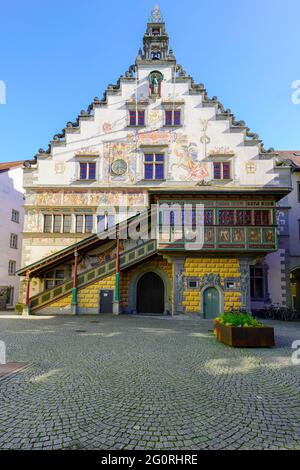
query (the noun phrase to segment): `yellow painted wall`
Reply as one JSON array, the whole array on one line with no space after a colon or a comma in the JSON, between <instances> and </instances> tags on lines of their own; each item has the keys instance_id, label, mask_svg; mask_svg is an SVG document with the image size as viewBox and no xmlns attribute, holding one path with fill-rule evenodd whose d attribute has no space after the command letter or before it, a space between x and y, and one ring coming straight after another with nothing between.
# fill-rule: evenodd
<instances>
[{"instance_id":1,"label":"yellow painted wall","mask_svg":"<svg viewBox=\"0 0 300 470\"><path fill-rule=\"evenodd\" d=\"M240 278L239 263L238 259L234 258L187 258L185 261L185 276L190 277L201 277L207 274L220 274L221 280L221 284L224 285L224 278ZM199 313L201 309L201 300L199 290L186 290L184 293L184 299L183 304L185 308L186 312L195 313ZM241 307L241 293L238 291L224 291L224 311L227 311Z\"/></svg>"},{"instance_id":2,"label":"yellow painted wall","mask_svg":"<svg viewBox=\"0 0 300 470\"><path fill-rule=\"evenodd\" d=\"M112 275L105 278L90 284L82 289L79 289L77 297L78 306L81 308L99 308L99 289L115 289L115 274Z\"/></svg>"},{"instance_id":3,"label":"yellow painted wall","mask_svg":"<svg viewBox=\"0 0 300 470\"><path fill-rule=\"evenodd\" d=\"M78 302L78 306L84 308L98 308L99 304L99 289L115 289L115 276L114 274L105 278L90 284L87 286L82 288L78 288L77 298ZM66 296L62 297L55 301L51 302L44 307L37 310L43 310L43 308L49 309L47 308L56 309L63 308L71 305L72 299L71 294L67 294Z\"/></svg>"},{"instance_id":4,"label":"yellow painted wall","mask_svg":"<svg viewBox=\"0 0 300 470\"><path fill-rule=\"evenodd\" d=\"M71 305L72 297L71 299L71 294L69 294L45 306L45 308L63 308Z\"/></svg>"}]
</instances>

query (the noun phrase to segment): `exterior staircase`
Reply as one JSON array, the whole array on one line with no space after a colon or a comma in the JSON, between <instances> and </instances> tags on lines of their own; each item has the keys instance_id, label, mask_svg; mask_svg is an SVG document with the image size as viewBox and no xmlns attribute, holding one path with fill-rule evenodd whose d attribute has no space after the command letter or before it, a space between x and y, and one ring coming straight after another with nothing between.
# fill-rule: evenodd
<instances>
[{"instance_id":1,"label":"exterior staircase","mask_svg":"<svg viewBox=\"0 0 300 470\"><path fill-rule=\"evenodd\" d=\"M69 279L63 283L50 289L44 291L30 298L30 311L33 312L53 302L66 295L71 294L73 286L73 279ZM148 240L143 243L131 249L120 254L120 271L144 259L149 257L156 253L157 249L156 240ZM94 267L80 273L77 278L77 286L78 290L87 286L87 285L106 277L114 273L116 268L116 256L108 261L100 264Z\"/></svg>"}]
</instances>

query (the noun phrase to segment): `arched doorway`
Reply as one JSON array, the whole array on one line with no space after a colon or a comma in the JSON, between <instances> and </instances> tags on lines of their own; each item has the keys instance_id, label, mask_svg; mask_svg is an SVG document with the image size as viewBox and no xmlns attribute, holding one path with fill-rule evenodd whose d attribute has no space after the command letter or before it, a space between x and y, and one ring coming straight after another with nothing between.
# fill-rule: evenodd
<instances>
[{"instance_id":1,"label":"arched doorway","mask_svg":"<svg viewBox=\"0 0 300 470\"><path fill-rule=\"evenodd\" d=\"M218 316L220 312L220 295L218 290L214 287L209 287L204 290L203 295L203 317L207 319L212 318L214 318Z\"/></svg>"},{"instance_id":2,"label":"arched doorway","mask_svg":"<svg viewBox=\"0 0 300 470\"><path fill-rule=\"evenodd\" d=\"M137 284L137 313L142 313L159 314L164 312L164 283L160 276L153 272L147 272L141 276Z\"/></svg>"}]
</instances>

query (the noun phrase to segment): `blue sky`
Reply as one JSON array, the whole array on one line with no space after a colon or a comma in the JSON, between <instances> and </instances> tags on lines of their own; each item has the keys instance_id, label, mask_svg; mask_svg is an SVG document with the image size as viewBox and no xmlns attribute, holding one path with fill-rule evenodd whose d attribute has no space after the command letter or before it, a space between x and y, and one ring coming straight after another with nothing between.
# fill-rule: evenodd
<instances>
[{"instance_id":1,"label":"blue sky","mask_svg":"<svg viewBox=\"0 0 300 470\"><path fill-rule=\"evenodd\" d=\"M147 20L155 1L125 0L104 1L98 0L25 0L0 0L0 80L4 81L7 88L5 105L0 104L0 162L32 158L39 148L46 148L51 137L62 129L68 120L74 120L81 109L85 109L95 96L101 97L107 85L116 81L134 61L144 33ZM159 3L166 22L171 45L179 63L192 75L196 82L204 83L210 96L217 95L226 108L231 108L238 120L243 119L251 129L262 137L266 147L272 146L278 149L300 149L300 106L292 103L292 81L300 80L299 33L300 1L296 0L192 0L186 2L174 0L161 0Z\"/></svg>"}]
</instances>

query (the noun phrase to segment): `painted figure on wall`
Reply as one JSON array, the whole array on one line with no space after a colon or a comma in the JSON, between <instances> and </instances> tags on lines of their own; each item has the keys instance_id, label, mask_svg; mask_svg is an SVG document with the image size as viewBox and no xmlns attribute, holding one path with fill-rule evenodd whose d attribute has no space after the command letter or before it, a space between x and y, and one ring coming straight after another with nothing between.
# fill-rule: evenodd
<instances>
[{"instance_id":1,"label":"painted figure on wall","mask_svg":"<svg viewBox=\"0 0 300 470\"><path fill-rule=\"evenodd\" d=\"M139 132L137 135L137 143L138 145L142 144L146 145L157 144L168 144L171 140L171 134L170 132L162 131L154 131L148 132L142 131L144 132Z\"/></svg>"},{"instance_id":2,"label":"painted figure on wall","mask_svg":"<svg viewBox=\"0 0 300 470\"><path fill-rule=\"evenodd\" d=\"M207 163L197 162L198 156L198 149L196 144L192 143L188 145L180 145L177 140L171 151L173 156L176 157L176 162L171 164L171 172L174 180L178 179L184 181L202 181L208 176Z\"/></svg>"},{"instance_id":3,"label":"painted figure on wall","mask_svg":"<svg viewBox=\"0 0 300 470\"><path fill-rule=\"evenodd\" d=\"M233 230L233 241L238 242L243 242L245 238L244 234L244 230L240 229L241 228L237 228Z\"/></svg>"},{"instance_id":4,"label":"painted figure on wall","mask_svg":"<svg viewBox=\"0 0 300 470\"><path fill-rule=\"evenodd\" d=\"M265 229L264 232L264 237L266 242L274 242L275 238L274 233L274 231L269 229Z\"/></svg>"},{"instance_id":5,"label":"painted figure on wall","mask_svg":"<svg viewBox=\"0 0 300 470\"><path fill-rule=\"evenodd\" d=\"M260 240L260 230L258 229L253 229L249 231L251 232L250 233L249 238L251 242L259 242Z\"/></svg>"},{"instance_id":6,"label":"painted figure on wall","mask_svg":"<svg viewBox=\"0 0 300 470\"><path fill-rule=\"evenodd\" d=\"M191 159L193 162L197 162L198 160L198 146L196 142L190 142L188 146L188 154Z\"/></svg>"},{"instance_id":7,"label":"painted figure on wall","mask_svg":"<svg viewBox=\"0 0 300 470\"><path fill-rule=\"evenodd\" d=\"M210 243L214 242L214 234L213 229L205 229L204 234L204 242L206 243Z\"/></svg>"},{"instance_id":8,"label":"painted figure on wall","mask_svg":"<svg viewBox=\"0 0 300 470\"><path fill-rule=\"evenodd\" d=\"M219 232L219 240L222 242L229 242L230 240L230 234L229 229L221 229Z\"/></svg>"},{"instance_id":9,"label":"painted figure on wall","mask_svg":"<svg viewBox=\"0 0 300 470\"><path fill-rule=\"evenodd\" d=\"M112 122L104 122L102 126L102 131L105 133L109 133L111 132L113 127L111 123Z\"/></svg>"},{"instance_id":10,"label":"painted figure on wall","mask_svg":"<svg viewBox=\"0 0 300 470\"><path fill-rule=\"evenodd\" d=\"M26 211L26 215L24 225L24 231L27 232L38 232L40 231L39 222L39 214L38 210L34 209Z\"/></svg>"},{"instance_id":11,"label":"painted figure on wall","mask_svg":"<svg viewBox=\"0 0 300 470\"><path fill-rule=\"evenodd\" d=\"M47 192L38 193L35 198L35 205L40 206L58 206L62 204L62 196L60 192L49 192L51 191Z\"/></svg>"},{"instance_id":12,"label":"painted figure on wall","mask_svg":"<svg viewBox=\"0 0 300 470\"><path fill-rule=\"evenodd\" d=\"M150 110L148 116L148 121L149 127L156 129L162 126L162 115L160 110Z\"/></svg>"},{"instance_id":13,"label":"painted figure on wall","mask_svg":"<svg viewBox=\"0 0 300 470\"><path fill-rule=\"evenodd\" d=\"M240 229L234 229L233 232L233 241L236 242L243 242L244 240L244 230Z\"/></svg>"}]
</instances>

